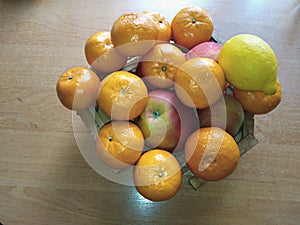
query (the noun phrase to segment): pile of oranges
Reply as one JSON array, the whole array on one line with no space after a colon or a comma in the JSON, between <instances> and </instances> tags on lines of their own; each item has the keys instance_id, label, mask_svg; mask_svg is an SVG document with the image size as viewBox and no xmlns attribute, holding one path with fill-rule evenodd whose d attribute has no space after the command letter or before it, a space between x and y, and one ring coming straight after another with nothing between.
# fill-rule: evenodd
<instances>
[{"instance_id":1,"label":"pile of oranges","mask_svg":"<svg viewBox=\"0 0 300 225\"><path fill-rule=\"evenodd\" d=\"M58 97L62 104L68 109L80 112L96 105L112 120L99 129L96 150L100 159L112 168L121 169L134 166L133 178L137 191L146 198L156 202L170 199L177 193L181 185L182 179L181 167L177 159L171 152L164 149L156 148L145 151L145 136L134 120L143 112L147 104L149 90L160 89L166 89L172 91L185 106L197 110L208 108L220 99L228 85L222 68L217 61L210 58L198 57L187 59L185 55L186 51L200 44L211 41L213 30L213 21L208 11L198 6L184 8L178 12L170 24L161 13L151 12L134 12L122 14L113 24L111 31L99 31L89 37L85 45L85 54L89 67L75 67L65 71L59 79L56 88ZM210 181L217 181L223 179L231 174L237 166L240 156L239 148L232 135L218 127L198 128L190 134L185 143L184 152L186 163L191 170L197 177ZM248 92L234 89L234 95L243 105L244 109L255 114L267 113L275 108L281 100L278 93L266 96L264 93ZM130 58L140 56L135 72L125 71L124 67Z\"/></svg>"}]
</instances>

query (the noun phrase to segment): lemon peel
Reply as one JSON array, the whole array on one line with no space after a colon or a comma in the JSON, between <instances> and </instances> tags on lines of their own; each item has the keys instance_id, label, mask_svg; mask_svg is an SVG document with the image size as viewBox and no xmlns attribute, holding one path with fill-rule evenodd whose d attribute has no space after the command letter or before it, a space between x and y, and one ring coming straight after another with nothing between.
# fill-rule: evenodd
<instances>
[{"instance_id":1,"label":"lemon peel","mask_svg":"<svg viewBox=\"0 0 300 225\"><path fill-rule=\"evenodd\" d=\"M226 41L221 50L219 55L218 62L224 71L226 80L233 86L244 91L261 91L267 94L273 94L276 92L277 84L276 85L277 80L278 64L275 54L269 44L259 37L251 34L240 34L234 36L227 41Z\"/></svg>"}]
</instances>

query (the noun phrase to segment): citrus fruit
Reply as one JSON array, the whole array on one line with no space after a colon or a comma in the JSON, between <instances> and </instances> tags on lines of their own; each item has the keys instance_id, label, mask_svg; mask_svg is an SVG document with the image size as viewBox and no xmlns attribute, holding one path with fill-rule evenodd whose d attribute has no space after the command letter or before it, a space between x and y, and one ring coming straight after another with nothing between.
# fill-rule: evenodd
<instances>
[{"instance_id":1,"label":"citrus fruit","mask_svg":"<svg viewBox=\"0 0 300 225\"><path fill-rule=\"evenodd\" d=\"M161 14L157 12L155 12L146 11L143 13L148 13L152 16L156 22L158 27L158 31L157 40L160 41L166 42L170 42L172 34L171 29L171 27L169 23L165 17Z\"/></svg>"},{"instance_id":2,"label":"citrus fruit","mask_svg":"<svg viewBox=\"0 0 300 225\"><path fill-rule=\"evenodd\" d=\"M167 43L158 44L153 47L147 54L143 56L138 66L139 67L138 72L141 77L146 77L146 81L150 83L153 87L160 88L168 88L174 85L174 81L175 75L178 68L180 66L185 62L185 56L181 50L175 46L171 44Z\"/></svg>"},{"instance_id":3,"label":"citrus fruit","mask_svg":"<svg viewBox=\"0 0 300 225\"><path fill-rule=\"evenodd\" d=\"M141 131L138 126L131 122L127 121L111 121L100 128L98 134L98 138L96 142L96 147L99 158L106 164L112 168L121 169L128 167L136 163L136 162L140 157L142 153L144 146L144 140L143 135Z\"/></svg>"},{"instance_id":4,"label":"citrus fruit","mask_svg":"<svg viewBox=\"0 0 300 225\"><path fill-rule=\"evenodd\" d=\"M108 116L114 119L119 120L129 120L133 119L139 115L144 109L146 107L148 95L148 91L146 86L142 79L136 75L126 71L116 71L106 76L102 81L99 86L99 92L97 101L100 107L104 112Z\"/></svg>"},{"instance_id":5,"label":"citrus fruit","mask_svg":"<svg viewBox=\"0 0 300 225\"><path fill-rule=\"evenodd\" d=\"M57 95L61 103L67 108L71 110L77 111L81 111L85 110L91 106L96 102L100 80L96 74L91 70L87 68L81 67L74 67L65 71L60 77L57 83L56 88Z\"/></svg>"},{"instance_id":6,"label":"citrus fruit","mask_svg":"<svg viewBox=\"0 0 300 225\"><path fill-rule=\"evenodd\" d=\"M213 22L211 17L208 11L201 7L197 6L188 7L184 8L177 13L173 19L171 23L172 35L175 43L185 47L189 49L203 42L209 41L211 37L213 30Z\"/></svg>"},{"instance_id":7,"label":"citrus fruit","mask_svg":"<svg viewBox=\"0 0 300 225\"><path fill-rule=\"evenodd\" d=\"M276 91L277 69L278 71L277 59L271 47L262 39L256 35L246 34L239 34L226 41L219 54L218 61L224 71L226 79L232 86L244 91L261 91L267 94L274 94Z\"/></svg>"},{"instance_id":8,"label":"citrus fruit","mask_svg":"<svg viewBox=\"0 0 300 225\"><path fill-rule=\"evenodd\" d=\"M120 16L113 24L111 31L111 39L113 44L118 51L124 55L129 56L135 56L144 54L152 48L156 41L158 35L159 29L157 25L157 21L155 21L153 16L150 14L139 12L134 12L130 13L125 13Z\"/></svg>"},{"instance_id":9,"label":"citrus fruit","mask_svg":"<svg viewBox=\"0 0 300 225\"><path fill-rule=\"evenodd\" d=\"M200 109L205 108L215 103L222 95L225 88L225 77L222 69L213 59L205 58L192 58L183 63L179 70L177 72L175 78L175 91L179 99L186 105L190 107L194 107Z\"/></svg>"},{"instance_id":10,"label":"citrus fruit","mask_svg":"<svg viewBox=\"0 0 300 225\"><path fill-rule=\"evenodd\" d=\"M175 157L170 153L164 150L158 149L154 149L146 152L142 155L136 164L134 171L134 183L137 190L141 195L148 199L152 201L162 201L167 200L173 197L179 190L181 185L182 179L181 169L180 165Z\"/></svg>"},{"instance_id":11,"label":"citrus fruit","mask_svg":"<svg viewBox=\"0 0 300 225\"><path fill-rule=\"evenodd\" d=\"M245 110L251 113L256 114L265 114L273 110L278 106L281 101L282 96L282 92L280 83L277 79L277 88L275 93L271 95L268 95L263 92L257 91L242 91L236 88L233 89L233 93L235 97L239 100Z\"/></svg>"},{"instance_id":12,"label":"citrus fruit","mask_svg":"<svg viewBox=\"0 0 300 225\"><path fill-rule=\"evenodd\" d=\"M217 127L209 127L205 128L200 128L190 135L186 142L185 149L185 159L189 168L190 168L194 175L205 180L210 181L218 181L230 175L236 168L240 158L240 154L238 146L232 136L222 129Z\"/></svg>"},{"instance_id":13,"label":"citrus fruit","mask_svg":"<svg viewBox=\"0 0 300 225\"><path fill-rule=\"evenodd\" d=\"M124 66L127 60L127 57L117 52L112 43L110 33L109 31L101 31L95 33L89 37L85 44L85 53L86 59L89 65L90 65L95 69L101 72L105 73L109 73L114 71L119 70Z\"/></svg>"}]
</instances>

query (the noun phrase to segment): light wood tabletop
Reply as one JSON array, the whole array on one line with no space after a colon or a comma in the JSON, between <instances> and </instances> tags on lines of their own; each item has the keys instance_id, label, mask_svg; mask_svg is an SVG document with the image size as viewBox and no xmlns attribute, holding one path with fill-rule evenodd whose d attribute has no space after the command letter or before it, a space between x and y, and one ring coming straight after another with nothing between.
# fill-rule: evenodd
<instances>
[{"instance_id":1,"label":"light wood tabletop","mask_svg":"<svg viewBox=\"0 0 300 225\"><path fill-rule=\"evenodd\" d=\"M300 81L300 47L300 0L260 0L173 1L165 0L142 1L126 0L122 1L90 0L0 0L0 187L0 222L4 225L17 225L80 224L84 225L97 224L226 224L234 225L243 224L297 225L300 219L300 109L299 85ZM222 42L239 33L251 33L259 36L269 43L277 57L279 67L278 76L282 86L283 94L282 102L275 110L268 114L255 116L255 135L259 143L242 157L236 170L231 176L219 182L209 182L196 191L184 185L173 199L158 203L148 201L139 196L134 187L120 184L103 177L92 168L82 155L74 135L72 112L62 106L57 97L55 88L58 78L66 69L76 66L87 66L84 54L84 44L88 37L96 31L110 30L113 22L123 13L137 11L158 11L170 21L177 12L184 7L194 5L202 6L210 12L215 25L214 36ZM88 134L82 130L82 136L87 138Z\"/></svg>"}]
</instances>

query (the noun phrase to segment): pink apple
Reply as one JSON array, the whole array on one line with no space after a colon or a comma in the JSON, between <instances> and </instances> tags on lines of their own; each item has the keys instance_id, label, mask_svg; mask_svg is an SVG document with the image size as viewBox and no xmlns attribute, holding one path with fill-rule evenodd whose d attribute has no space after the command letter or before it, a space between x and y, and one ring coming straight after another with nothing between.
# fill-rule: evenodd
<instances>
[{"instance_id":1,"label":"pink apple","mask_svg":"<svg viewBox=\"0 0 300 225\"><path fill-rule=\"evenodd\" d=\"M217 62L219 53L222 47L222 44L214 42L205 42L197 45L187 52L186 57L187 60L192 58L199 57L211 58Z\"/></svg>"},{"instance_id":2,"label":"pink apple","mask_svg":"<svg viewBox=\"0 0 300 225\"><path fill-rule=\"evenodd\" d=\"M176 150L182 150L188 136L199 127L199 121L197 113L195 109L189 108L181 103L174 92L167 90L157 89L149 92L149 98L148 103L144 111L135 121L142 131L145 137L145 143L150 148L161 148L172 152Z\"/></svg>"}]
</instances>

